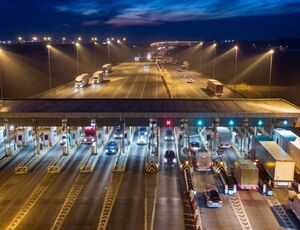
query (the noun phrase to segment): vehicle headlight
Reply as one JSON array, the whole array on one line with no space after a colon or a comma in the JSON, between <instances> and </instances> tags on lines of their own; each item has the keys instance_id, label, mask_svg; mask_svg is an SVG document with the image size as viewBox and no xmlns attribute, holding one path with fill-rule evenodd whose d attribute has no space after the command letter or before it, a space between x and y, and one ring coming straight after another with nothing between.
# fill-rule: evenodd
<instances>
[{"instance_id":1,"label":"vehicle headlight","mask_svg":"<svg viewBox=\"0 0 300 230\"><path fill-rule=\"evenodd\" d=\"M167 161L167 159L165 157L164 160L165 164Z\"/></svg>"},{"instance_id":2,"label":"vehicle headlight","mask_svg":"<svg viewBox=\"0 0 300 230\"><path fill-rule=\"evenodd\" d=\"M105 152L108 152L110 150L106 149L105 148Z\"/></svg>"},{"instance_id":3,"label":"vehicle headlight","mask_svg":"<svg viewBox=\"0 0 300 230\"><path fill-rule=\"evenodd\" d=\"M176 163L176 159L172 159L174 160L171 162Z\"/></svg>"},{"instance_id":4,"label":"vehicle headlight","mask_svg":"<svg viewBox=\"0 0 300 230\"><path fill-rule=\"evenodd\" d=\"M84 138L84 142L88 141L87 140L87 138Z\"/></svg>"}]
</instances>

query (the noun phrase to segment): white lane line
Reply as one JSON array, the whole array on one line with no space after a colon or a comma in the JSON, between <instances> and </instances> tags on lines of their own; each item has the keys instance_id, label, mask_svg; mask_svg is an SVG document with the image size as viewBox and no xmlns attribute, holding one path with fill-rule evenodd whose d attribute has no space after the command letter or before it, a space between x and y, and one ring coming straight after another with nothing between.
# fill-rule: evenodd
<instances>
[{"instance_id":1,"label":"white lane line","mask_svg":"<svg viewBox=\"0 0 300 230\"><path fill-rule=\"evenodd\" d=\"M158 188L159 183L158 185L159 172L158 174L157 172L156 179L156 186L154 195L153 206L151 218L151 221L150 230L153 230L154 226L154 222L156 209L157 198Z\"/></svg>"},{"instance_id":2,"label":"white lane line","mask_svg":"<svg viewBox=\"0 0 300 230\"><path fill-rule=\"evenodd\" d=\"M266 199L269 204L273 209L276 213L285 226L288 230L297 229L295 225L294 225L292 221L287 214L284 208L283 208L278 200L274 194L272 197L267 197Z\"/></svg>"},{"instance_id":3,"label":"white lane line","mask_svg":"<svg viewBox=\"0 0 300 230\"><path fill-rule=\"evenodd\" d=\"M145 177L144 188L144 230L148 230L147 221L148 217L147 219L148 214L147 210L148 208L148 204L147 189L147 185L148 181L147 178L148 178L146 173Z\"/></svg>"},{"instance_id":4,"label":"white lane line","mask_svg":"<svg viewBox=\"0 0 300 230\"><path fill-rule=\"evenodd\" d=\"M149 70L146 75L146 76L143 86L140 97L141 100L143 97L144 92L146 85L149 74Z\"/></svg>"},{"instance_id":5,"label":"white lane line","mask_svg":"<svg viewBox=\"0 0 300 230\"><path fill-rule=\"evenodd\" d=\"M231 205L238 220L241 225L242 229L245 230L251 230L253 229L250 222L245 210L245 209L242 203L241 199L238 192L235 196L229 196L229 200Z\"/></svg>"}]
</instances>

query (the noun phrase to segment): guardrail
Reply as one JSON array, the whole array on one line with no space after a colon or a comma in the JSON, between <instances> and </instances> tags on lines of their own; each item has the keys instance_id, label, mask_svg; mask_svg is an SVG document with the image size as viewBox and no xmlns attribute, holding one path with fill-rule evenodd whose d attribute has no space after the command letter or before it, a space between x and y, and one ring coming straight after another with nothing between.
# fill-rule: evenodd
<instances>
[{"instance_id":1,"label":"guardrail","mask_svg":"<svg viewBox=\"0 0 300 230\"><path fill-rule=\"evenodd\" d=\"M189 197L191 205L193 212L194 219L196 227L196 230L201 230L203 229L203 225L202 222L200 209L197 203L197 201L193 190L190 190L189 193Z\"/></svg>"},{"instance_id":2,"label":"guardrail","mask_svg":"<svg viewBox=\"0 0 300 230\"><path fill-rule=\"evenodd\" d=\"M159 71L162 72L161 75L162 80L165 86L168 96L172 99L173 99L173 95L169 85L166 80L165 78L166 78L165 74L167 74L161 67L158 61L156 59L156 63Z\"/></svg>"}]
</instances>

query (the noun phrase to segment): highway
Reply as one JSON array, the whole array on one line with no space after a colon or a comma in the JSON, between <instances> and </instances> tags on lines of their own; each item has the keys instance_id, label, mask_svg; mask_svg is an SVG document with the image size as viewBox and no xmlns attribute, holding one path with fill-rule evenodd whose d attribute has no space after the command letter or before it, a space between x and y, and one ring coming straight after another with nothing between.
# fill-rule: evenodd
<instances>
[{"instance_id":1,"label":"highway","mask_svg":"<svg viewBox=\"0 0 300 230\"><path fill-rule=\"evenodd\" d=\"M75 88L75 82L73 81L45 92L35 96L38 98L119 98L150 99L170 98L169 90L174 98L183 99L198 99L219 98L210 94L210 92L206 90L206 83L208 76L203 75L192 70L186 71L187 78L181 78L182 72L176 71L176 66L172 65L164 66L164 71L158 71L156 63L134 62L126 62L113 67L113 72L108 75L103 83L95 84L90 83L88 86L81 88ZM234 92L225 87L223 97L230 98L238 98L242 96ZM149 65L149 71L144 71L144 65ZM187 83L187 79L191 78L195 81L192 83ZM164 78L168 86L165 85L162 79L161 75L165 76Z\"/></svg>"},{"instance_id":2,"label":"highway","mask_svg":"<svg viewBox=\"0 0 300 230\"><path fill-rule=\"evenodd\" d=\"M81 88L75 88L75 82L73 81L66 84L45 92L36 96L39 98L135 98L139 99L144 98L152 98L156 99L161 98L168 98L168 95L161 77L155 64L149 64L149 71L145 71L144 68L145 63L123 63L117 66L113 66L113 72L108 75L103 83L95 84L90 83L88 86Z\"/></svg>"}]
</instances>

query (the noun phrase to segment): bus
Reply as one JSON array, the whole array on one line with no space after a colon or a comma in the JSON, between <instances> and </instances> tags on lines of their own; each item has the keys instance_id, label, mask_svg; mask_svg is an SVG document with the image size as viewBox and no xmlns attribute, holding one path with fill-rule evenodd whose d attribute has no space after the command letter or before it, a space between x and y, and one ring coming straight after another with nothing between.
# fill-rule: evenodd
<instances>
[{"instance_id":1,"label":"bus","mask_svg":"<svg viewBox=\"0 0 300 230\"><path fill-rule=\"evenodd\" d=\"M88 126L90 127L85 127L84 130L84 134L83 143L86 144L93 144L91 143L96 142L97 138L96 132L96 128L94 127Z\"/></svg>"},{"instance_id":2,"label":"bus","mask_svg":"<svg viewBox=\"0 0 300 230\"><path fill-rule=\"evenodd\" d=\"M218 81L219 80L213 79L208 79L207 84L207 90L211 91L215 96L222 96L223 94L223 84Z\"/></svg>"}]
</instances>

